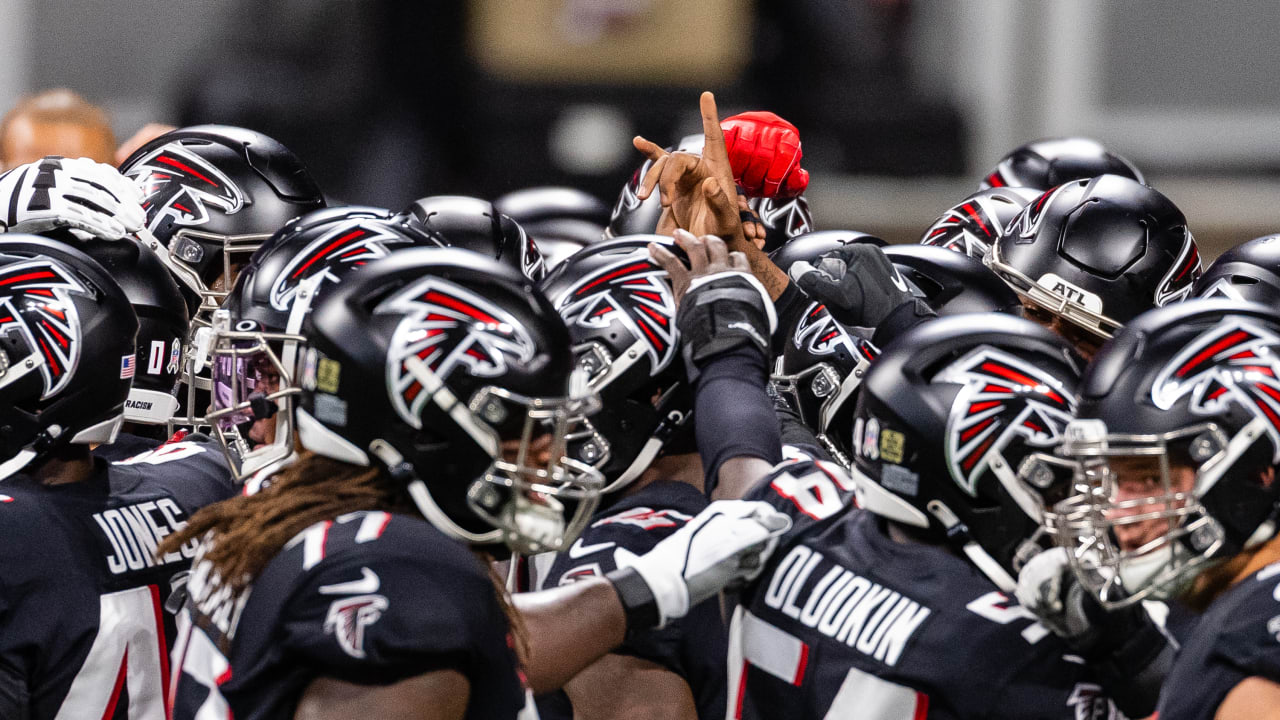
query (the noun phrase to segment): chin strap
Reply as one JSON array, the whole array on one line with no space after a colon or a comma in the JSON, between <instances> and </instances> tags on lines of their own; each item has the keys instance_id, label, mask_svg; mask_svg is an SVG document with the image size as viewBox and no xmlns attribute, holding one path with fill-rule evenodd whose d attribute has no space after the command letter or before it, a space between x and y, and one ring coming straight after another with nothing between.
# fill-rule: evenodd
<instances>
[{"instance_id":1,"label":"chin strap","mask_svg":"<svg viewBox=\"0 0 1280 720\"><path fill-rule=\"evenodd\" d=\"M928 511L943 525L949 540L960 542L962 551L975 566L1005 593L1013 593L1018 585L1005 569L970 536L968 529L946 505L936 499L927 504Z\"/></svg>"},{"instance_id":2,"label":"chin strap","mask_svg":"<svg viewBox=\"0 0 1280 720\"><path fill-rule=\"evenodd\" d=\"M381 439L374 439L369 446L370 453L385 465L393 478L405 484L415 505L427 520L441 532L468 543L477 544L489 544L499 542L502 538L502 532L496 529L485 533L473 533L463 528L453 521L436 503L425 483L415 472L412 467L393 446Z\"/></svg>"},{"instance_id":3,"label":"chin strap","mask_svg":"<svg viewBox=\"0 0 1280 720\"><path fill-rule=\"evenodd\" d=\"M674 432L684 425L690 414L676 410L671 410L666 416L648 439L636 457L619 477L602 489L601 493L609 493L622 489L636 480L652 464L664 447Z\"/></svg>"}]
</instances>

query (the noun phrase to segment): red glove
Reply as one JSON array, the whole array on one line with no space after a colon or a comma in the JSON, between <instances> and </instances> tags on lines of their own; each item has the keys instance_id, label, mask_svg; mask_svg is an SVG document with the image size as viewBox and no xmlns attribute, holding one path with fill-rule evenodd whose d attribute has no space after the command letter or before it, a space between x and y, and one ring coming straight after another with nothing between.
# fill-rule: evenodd
<instances>
[{"instance_id":1,"label":"red glove","mask_svg":"<svg viewBox=\"0 0 1280 720\"><path fill-rule=\"evenodd\" d=\"M800 136L796 127L774 113L765 111L751 111L724 119L721 124L735 180L749 197L792 198L802 195L808 184L810 174L799 166L802 156Z\"/></svg>"}]
</instances>

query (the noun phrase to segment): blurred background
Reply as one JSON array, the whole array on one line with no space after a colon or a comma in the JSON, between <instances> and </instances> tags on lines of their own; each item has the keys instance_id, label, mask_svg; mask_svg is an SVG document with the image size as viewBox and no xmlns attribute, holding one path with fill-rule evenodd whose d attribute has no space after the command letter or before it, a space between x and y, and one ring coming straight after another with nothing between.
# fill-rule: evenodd
<instances>
[{"instance_id":1,"label":"blurred background","mask_svg":"<svg viewBox=\"0 0 1280 720\"><path fill-rule=\"evenodd\" d=\"M272 134L300 155L328 193L338 199L398 208L422 195L452 191L491 197L529 185L568 184L588 191L611 203L640 160L628 141L637 133L667 144L698 129L697 92L713 89L724 116L746 109L771 109L799 126L812 179L808 194L818 227L869 231L896 242L912 242L945 209L970 193L1002 154L1024 142L1048 135L1090 135L1138 164L1150 182L1181 206L1208 257L1227 245L1280 229L1280 66L1272 29L1280 26L1280 3L1195 0L966 0L183 0L128 0L106 3L65 0L0 0L0 107L8 109L26 92L67 86L106 108L120 141L148 123L236 123Z\"/></svg>"}]
</instances>

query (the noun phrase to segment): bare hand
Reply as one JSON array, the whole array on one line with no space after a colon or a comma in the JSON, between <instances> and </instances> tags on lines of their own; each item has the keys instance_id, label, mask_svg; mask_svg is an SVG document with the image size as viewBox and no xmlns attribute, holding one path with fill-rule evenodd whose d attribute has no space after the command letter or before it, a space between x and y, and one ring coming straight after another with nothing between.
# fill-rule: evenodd
<instances>
[{"instance_id":1,"label":"bare hand","mask_svg":"<svg viewBox=\"0 0 1280 720\"><path fill-rule=\"evenodd\" d=\"M650 244L649 248L651 256L657 264L665 270L671 280L676 303L679 304L694 279L723 272L736 271L751 273L746 256L740 252L730 252L726 243L719 237L708 235L699 238L684 230L676 230L673 237L677 245L685 252L689 259L689 268L685 266L672 252L656 244Z\"/></svg>"}]
</instances>

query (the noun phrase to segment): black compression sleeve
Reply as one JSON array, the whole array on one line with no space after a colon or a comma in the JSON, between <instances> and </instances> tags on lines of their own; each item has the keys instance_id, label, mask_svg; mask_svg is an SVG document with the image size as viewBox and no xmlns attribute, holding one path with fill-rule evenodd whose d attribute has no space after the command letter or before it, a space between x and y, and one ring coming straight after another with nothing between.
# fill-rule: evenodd
<instances>
[{"instance_id":1,"label":"black compression sleeve","mask_svg":"<svg viewBox=\"0 0 1280 720\"><path fill-rule=\"evenodd\" d=\"M754 457L775 464L782 460L780 429L773 405L765 390L767 377L764 357L758 349L744 346L715 356L703 364L694 385L695 397L694 423L698 449L703 463L707 495L711 493L717 483L719 467L725 462L735 457Z\"/></svg>"},{"instance_id":2,"label":"black compression sleeve","mask_svg":"<svg viewBox=\"0 0 1280 720\"><path fill-rule=\"evenodd\" d=\"M789 283L774 303L778 324L771 341L773 355L780 355L791 331L795 328L798 323L797 316L805 311L812 301L793 283Z\"/></svg>"}]
</instances>

